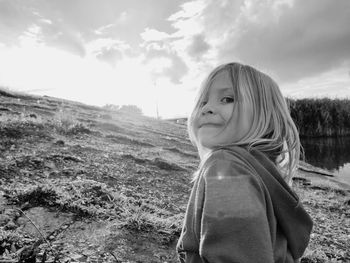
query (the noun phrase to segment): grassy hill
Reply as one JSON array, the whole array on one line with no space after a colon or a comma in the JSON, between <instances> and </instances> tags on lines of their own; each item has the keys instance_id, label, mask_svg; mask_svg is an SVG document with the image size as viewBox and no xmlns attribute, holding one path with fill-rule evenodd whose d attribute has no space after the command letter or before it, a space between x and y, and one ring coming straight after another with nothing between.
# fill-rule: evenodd
<instances>
[{"instance_id":1,"label":"grassy hill","mask_svg":"<svg viewBox=\"0 0 350 263\"><path fill-rule=\"evenodd\" d=\"M190 179L198 164L198 157L195 149L188 140L186 129L183 125L146 117L111 111L101 108L49 97L38 97L1 91L0 96L0 262L176 262L175 246L180 233L183 218L191 187ZM299 170L294 186L316 223L309 247L302 262L345 262L350 259L348 241L350 237L349 216L349 191L335 182L331 183L319 177L317 181L310 181L305 170Z\"/></svg>"}]
</instances>

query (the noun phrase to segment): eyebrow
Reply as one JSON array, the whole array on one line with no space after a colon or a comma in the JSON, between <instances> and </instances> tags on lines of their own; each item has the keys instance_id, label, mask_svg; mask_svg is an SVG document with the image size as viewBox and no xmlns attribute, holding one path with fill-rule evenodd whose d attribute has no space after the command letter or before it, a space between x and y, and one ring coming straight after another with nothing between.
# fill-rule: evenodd
<instances>
[{"instance_id":1,"label":"eyebrow","mask_svg":"<svg viewBox=\"0 0 350 263\"><path fill-rule=\"evenodd\" d=\"M223 87L225 88L221 88L218 90L223 90L224 91L228 90L232 90L232 87Z\"/></svg>"},{"instance_id":2,"label":"eyebrow","mask_svg":"<svg viewBox=\"0 0 350 263\"><path fill-rule=\"evenodd\" d=\"M221 88L217 91L220 93L231 92L233 92L233 91L232 87L223 87L225 88Z\"/></svg>"}]
</instances>

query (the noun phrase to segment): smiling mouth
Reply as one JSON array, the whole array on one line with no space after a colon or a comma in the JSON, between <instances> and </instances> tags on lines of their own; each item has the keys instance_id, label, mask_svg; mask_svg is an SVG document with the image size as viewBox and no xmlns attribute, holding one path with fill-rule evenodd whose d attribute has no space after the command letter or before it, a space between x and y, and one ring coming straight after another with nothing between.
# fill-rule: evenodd
<instances>
[{"instance_id":1,"label":"smiling mouth","mask_svg":"<svg viewBox=\"0 0 350 263\"><path fill-rule=\"evenodd\" d=\"M201 128L206 126L209 127L217 127L215 128L220 127L223 126L221 124L211 123L205 123L203 124L202 124L198 127Z\"/></svg>"}]
</instances>

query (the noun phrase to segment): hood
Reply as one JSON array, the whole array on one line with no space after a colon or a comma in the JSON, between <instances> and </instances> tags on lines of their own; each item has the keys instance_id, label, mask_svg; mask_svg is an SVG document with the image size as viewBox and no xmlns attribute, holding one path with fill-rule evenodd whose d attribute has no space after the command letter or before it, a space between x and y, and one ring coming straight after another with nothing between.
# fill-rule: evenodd
<instances>
[{"instance_id":1,"label":"hood","mask_svg":"<svg viewBox=\"0 0 350 263\"><path fill-rule=\"evenodd\" d=\"M294 258L300 258L303 254L309 242L311 232L313 224L312 219L303 207L299 198L288 185L284 180L281 175L275 164L262 153L255 149L248 150L241 147L233 147L228 150L236 153L235 155L244 162L250 165L257 173L261 178L268 190L273 204L275 214L277 221L286 237L288 242L288 246Z\"/></svg>"}]
</instances>

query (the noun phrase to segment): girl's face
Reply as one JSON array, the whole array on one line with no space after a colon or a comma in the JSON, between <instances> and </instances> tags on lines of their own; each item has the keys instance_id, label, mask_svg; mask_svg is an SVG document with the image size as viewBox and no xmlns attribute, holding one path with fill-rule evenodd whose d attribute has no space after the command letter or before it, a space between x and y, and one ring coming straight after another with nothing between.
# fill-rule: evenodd
<instances>
[{"instance_id":1,"label":"girl's face","mask_svg":"<svg viewBox=\"0 0 350 263\"><path fill-rule=\"evenodd\" d=\"M203 148L212 149L217 146L227 145L231 143L236 142L243 138L247 133L251 127L253 116L251 103L247 99L243 99L239 104L235 103L234 93L230 76L228 70L223 70L214 77L200 109L193 123L193 129L199 148Z\"/></svg>"}]
</instances>

